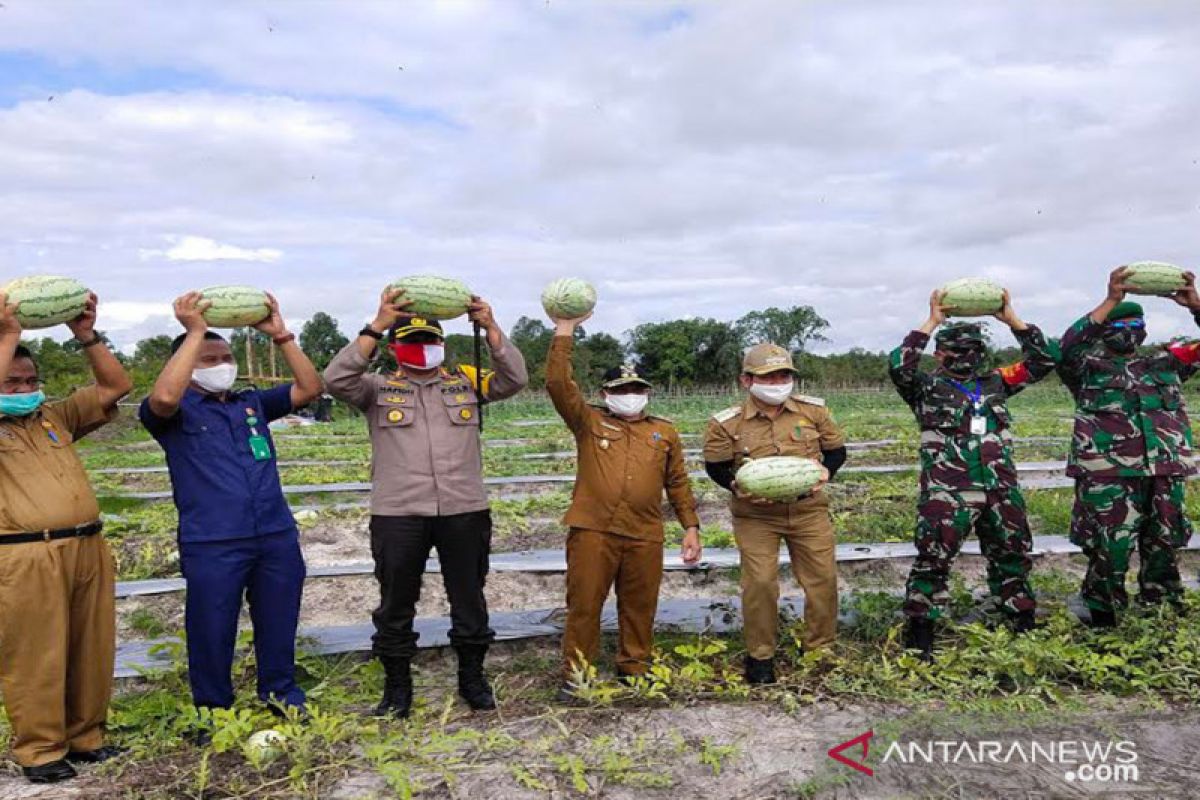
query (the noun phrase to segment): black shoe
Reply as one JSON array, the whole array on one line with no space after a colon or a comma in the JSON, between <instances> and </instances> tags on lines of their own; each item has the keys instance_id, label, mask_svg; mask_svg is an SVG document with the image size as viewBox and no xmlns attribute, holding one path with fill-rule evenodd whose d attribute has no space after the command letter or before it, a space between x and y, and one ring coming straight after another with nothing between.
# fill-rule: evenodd
<instances>
[{"instance_id":1,"label":"black shoe","mask_svg":"<svg viewBox=\"0 0 1200 800\"><path fill-rule=\"evenodd\" d=\"M76 777L78 773L66 760L61 759L56 761L33 767L22 767L22 773L30 783L39 784L49 784L71 779Z\"/></svg>"},{"instance_id":2,"label":"black shoe","mask_svg":"<svg viewBox=\"0 0 1200 800\"><path fill-rule=\"evenodd\" d=\"M914 617L909 620L905 641L905 648L918 651L918 658L927 663L932 662L933 658L932 653L934 637L934 627L933 620L922 617Z\"/></svg>"},{"instance_id":3,"label":"black shoe","mask_svg":"<svg viewBox=\"0 0 1200 800\"><path fill-rule=\"evenodd\" d=\"M455 648L458 655L459 664L458 673L458 690L460 695L473 710L480 711L496 710L496 705L494 695L483 669L484 659L488 650L488 645L457 645Z\"/></svg>"},{"instance_id":4,"label":"black shoe","mask_svg":"<svg viewBox=\"0 0 1200 800\"><path fill-rule=\"evenodd\" d=\"M753 685L761 685L774 684L776 680L773 659L756 659L747 655L744 662L744 676L747 683Z\"/></svg>"},{"instance_id":5,"label":"black shoe","mask_svg":"<svg viewBox=\"0 0 1200 800\"><path fill-rule=\"evenodd\" d=\"M1018 612L1012 619L1012 629L1015 634L1023 634L1032 631L1036 628L1036 620L1034 611L1031 610Z\"/></svg>"},{"instance_id":6,"label":"black shoe","mask_svg":"<svg viewBox=\"0 0 1200 800\"><path fill-rule=\"evenodd\" d=\"M386 674L383 698L374 711L375 716L389 716L405 720L410 714L413 703L413 686L410 660L406 658L394 659L382 659Z\"/></svg>"},{"instance_id":7,"label":"black shoe","mask_svg":"<svg viewBox=\"0 0 1200 800\"><path fill-rule=\"evenodd\" d=\"M1116 615L1114 611L1090 610L1090 616L1089 627L1096 629L1115 628L1117 624Z\"/></svg>"},{"instance_id":8,"label":"black shoe","mask_svg":"<svg viewBox=\"0 0 1200 800\"><path fill-rule=\"evenodd\" d=\"M65 757L68 762L77 763L86 763L91 764L102 763L122 755L126 752L125 749L112 746L103 746L94 750L70 752Z\"/></svg>"}]
</instances>

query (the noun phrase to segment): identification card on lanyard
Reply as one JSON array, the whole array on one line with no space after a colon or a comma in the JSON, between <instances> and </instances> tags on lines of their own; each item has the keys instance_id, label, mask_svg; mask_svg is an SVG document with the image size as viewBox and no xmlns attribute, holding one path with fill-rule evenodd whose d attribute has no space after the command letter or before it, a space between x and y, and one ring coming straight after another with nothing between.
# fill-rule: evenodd
<instances>
[{"instance_id":1,"label":"identification card on lanyard","mask_svg":"<svg viewBox=\"0 0 1200 800\"><path fill-rule=\"evenodd\" d=\"M968 390L964 384L954 380L949 381L971 400L971 417L969 425L969 434L974 435L983 435L987 433L987 421L982 402L982 382L976 379L972 390Z\"/></svg>"},{"instance_id":2,"label":"identification card on lanyard","mask_svg":"<svg viewBox=\"0 0 1200 800\"><path fill-rule=\"evenodd\" d=\"M248 416L247 421L250 427L250 435L248 441L253 458L257 461L267 461L271 459L273 455L268 439L257 431L258 420L251 408L246 408Z\"/></svg>"}]
</instances>

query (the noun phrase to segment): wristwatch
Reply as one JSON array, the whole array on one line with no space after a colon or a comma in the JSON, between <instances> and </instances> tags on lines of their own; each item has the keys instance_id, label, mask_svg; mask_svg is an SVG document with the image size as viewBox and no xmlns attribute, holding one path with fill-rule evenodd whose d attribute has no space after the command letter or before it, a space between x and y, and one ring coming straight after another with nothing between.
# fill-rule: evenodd
<instances>
[{"instance_id":1,"label":"wristwatch","mask_svg":"<svg viewBox=\"0 0 1200 800\"><path fill-rule=\"evenodd\" d=\"M384 334L375 330L368 325L358 332L360 336L368 336L378 341L382 341Z\"/></svg>"},{"instance_id":2,"label":"wristwatch","mask_svg":"<svg viewBox=\"0 0 1200 800\"><path fill-rule=\"evenodd\" d=\"M80 342L79 347L83 349L89 348L102 343L104 340L100 335L94 334L93 338L86 342Z\"/></svg>"},{"instance_id":3,"label":"wristwatch","mask_svg":"<svg viewBox=\"0 0 1200 800\"><path fill-rule=\"evenodd\" d=\"M274 345L281 346L296 339L295 334L289 332L288 334L282 336L276 337L272 339Z\"/></svg>"}]
</instances>

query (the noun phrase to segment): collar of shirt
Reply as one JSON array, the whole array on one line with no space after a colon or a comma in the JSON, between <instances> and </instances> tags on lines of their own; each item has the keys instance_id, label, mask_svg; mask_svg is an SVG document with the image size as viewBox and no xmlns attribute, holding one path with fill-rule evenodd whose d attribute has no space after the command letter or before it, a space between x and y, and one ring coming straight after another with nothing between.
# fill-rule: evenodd
<instances>
[{"instance_id":1,"label":"collar of shirt","mask_svg":"<svg viewBox=\"0 0 1200 800\"><path fill-rule=\"evenodd\" d=\"M753 396L747 396L743 405L743 421L751 419L757 415L762 416L770 420L775 419L767 415ZM790 397L780 406L785 410L795 412L800 412L799 406L794 398Z\"/></svg>"},{"instance_id":2,"label":"collar of shirt","mask_svg":"<svg viewBox=\"0 0 1200 800\"><path fill-rule=\"evenodd\" d=\"M391 380L402 381L407 381L416 385L423 386L431 385L443 381L447 374L443 369L439 368L433 375L427 378L420 378L401 370L394 372L390 377Z\"/></svg>"}]
</instances>

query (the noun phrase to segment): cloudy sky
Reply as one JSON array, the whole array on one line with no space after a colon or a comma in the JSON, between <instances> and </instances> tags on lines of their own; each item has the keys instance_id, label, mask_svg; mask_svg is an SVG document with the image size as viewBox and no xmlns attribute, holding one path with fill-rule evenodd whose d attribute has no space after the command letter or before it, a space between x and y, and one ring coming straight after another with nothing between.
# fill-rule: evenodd
<instances>
[{"instance_id":1,"label":"cloudy sky","mask_svg":"<svg viewBox=\"0 0 1200 800\"><path fill-rule=\"evenodd\" d=\"M596 283L602 299L593 327L619 334L638 323L693 314L731 319L766 305L811 304L832 323L830 349L889 347L920 319L931 288L951 278L984 274L1010 285L1023 316L1055 332L1099 301L1108 269L1127 260L1158 259L1200 267L1200 3L1138 0L1097 2L566 2L90 2L86 0L0 0L0 277L50 272L80 277L102 296L102 326L125 348L144 335L176 331L168 301L187 289L219 283L250 283L273 289L295 323L326 309L350 332L371 314L379 289L391 278L430 271L459 277L494 303L503 322L539 313L539 289L555 276L578 275ZM1153 339L1189 330L1185 311L1154 300L1150 321Z\"/></svg>"}]
</instances>

